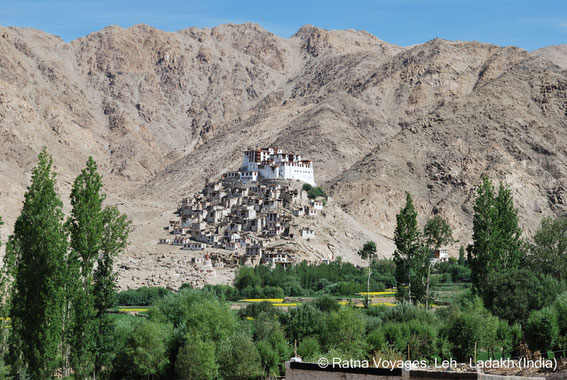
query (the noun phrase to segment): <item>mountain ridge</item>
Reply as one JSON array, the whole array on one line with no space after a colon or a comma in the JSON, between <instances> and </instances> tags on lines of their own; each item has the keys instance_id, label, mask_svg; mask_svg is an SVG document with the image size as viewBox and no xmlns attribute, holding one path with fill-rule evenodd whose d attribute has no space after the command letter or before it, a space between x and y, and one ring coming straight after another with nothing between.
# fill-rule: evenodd
<instances>
[{"instance_id":1,"label":"mountain ridge","mask_svg":"<svg viewBox=\"0 0 567 380\"><path fill-rule=\"evenodd\" d=\"M321 220L322 239L341 230L357 239L345 240L344 256L357 263L356 244L381 235L390 236L406 190L414 195L422 218L439 214L450 220L462 245L470 240L471 208L475 187L484 173L512 187L526 231L533 231L542 215L565 215L566 157L564 131L567 126L563 49L539 49L531 53L517 47L502 47L484 43L435 39L422 44L403 47L387 43L366 32L349 30L333 31L305 25L289 38L281 38L255 24L226 24L211 28L188 28L169 33L143 24L125 28L111 26L69 42L40 31L0 26L0 213L7 223L1 233L6 237L17 215L37 153L45 144L53 155L59 175L59 189L65 199L71 184L90 154L99 162L110 198L133 218L135 228L128 256L148 256L159 252L155 245L165 223L181 198L199 190L206 178L218 178L224 171L238 168L244 148L276 144L314 160L315 180L329 190L337 221ZM387 256L394 249L386 237L380 247Z\"/></svg>"}]
</instances>

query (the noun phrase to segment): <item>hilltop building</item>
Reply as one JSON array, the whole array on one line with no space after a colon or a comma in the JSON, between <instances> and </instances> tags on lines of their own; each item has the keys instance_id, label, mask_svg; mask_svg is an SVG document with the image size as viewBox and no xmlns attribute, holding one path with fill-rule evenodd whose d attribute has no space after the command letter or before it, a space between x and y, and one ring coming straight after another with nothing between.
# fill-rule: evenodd
<instances>
[{"instance_id":1,"label":"hilltop building","mask_svg":"<svg viewBox=\"0 0 567 380\"><path fill-rule=\"evenodd\" d=\"M289 152L285 152L280 148L269 147L265 148L245 151L244 154L242 167L239 171L226 173L226 178L239 180L242 182L253 182L257 181L259 177L266 179L292 179L301 181L315 186L313 165L311 160L303 160L300 155Z\"/></svg>"}]
</instances>

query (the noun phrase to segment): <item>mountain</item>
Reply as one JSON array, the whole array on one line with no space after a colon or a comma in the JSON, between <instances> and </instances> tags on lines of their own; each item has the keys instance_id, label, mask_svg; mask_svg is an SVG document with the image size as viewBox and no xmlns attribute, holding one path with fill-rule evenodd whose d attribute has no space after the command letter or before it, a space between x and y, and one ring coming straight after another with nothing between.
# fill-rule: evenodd
<instances>
[{"instance_id":1,"label":"mountain","mask_svg":"<svg viewBox=\"0 0 567 380\"><path fill-rule=\"evenodd\" d=\"M359 264L355 251L367 239L377 240L382 255L391 255L395 215L403 205L406 190L413 194L422 219L439 214L450 220L462 245L470 242L474 191L483 173L512 188L523 228L533 232L542 216L565 215L567 102L564 46L543 48L531 53L518 48L438 39L409 47L395 46L359 30L330 31L307 25L286 40L252 24L228 24L209 29L190 28L176 32L166 32L141 24L126 29L112 26L68 43L53 35L30 29L0 26L0 213L7 222L1 234L7 236L16 217L38 153L45 144L55 160L61 194L66 198L73 180L91 154L101 166L110 202L117 203L134 221L132 245L122 261L161 258L162 279L168 277L167 261L176 254L155 245L181 198L200 190L207 179L239 167L244 148L274 145L300 153L315 162L315 180L330 193L329 217L319 219L318 246ZM142 284L148 272L130 272L123 275L122 287L137 279ZM317 255L317 251L305 249L304 256Z\"/></svg>"},{"instance_id":2,"label":"mountain","mask_svg":"<svg viewBox=\"0 0 567 380\"><path fill-rule=\"evenodd\" d=\"M549 60L564 70L567 70L567 44L562 44L560 45L553 45L538 49L531 53L543 57Z\"/></svg>"}]
</instances>

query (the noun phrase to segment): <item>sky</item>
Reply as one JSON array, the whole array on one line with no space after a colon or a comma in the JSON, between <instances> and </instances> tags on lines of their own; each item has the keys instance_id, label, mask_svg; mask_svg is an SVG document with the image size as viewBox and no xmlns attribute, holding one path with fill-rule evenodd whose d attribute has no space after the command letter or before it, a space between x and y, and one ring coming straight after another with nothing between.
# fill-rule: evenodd
<instances>
[{"instance_id":1,"label":"sky","mask_svg":"<svg viewBox=\"0 0 567 380\"><path fill-rule=\"evenodd\" d=\"M178 0L0 0L0 25L36 28L59 36L68 42L111 25L126 27L142 23L167 31L175 31L193 26L202 27L213 27L219 24L253 22L281 37L291 37L302 25L309 24L328 29L354 29L367 31L381 39L391 43L404 46L422 43L437 37L452 40L475 40L504 46L515 45L530 51L544 46L567 43L567 0L356 0L328 1L268 0L259 1L217 0L198 1Z\"/></svg>"}]
</instances>

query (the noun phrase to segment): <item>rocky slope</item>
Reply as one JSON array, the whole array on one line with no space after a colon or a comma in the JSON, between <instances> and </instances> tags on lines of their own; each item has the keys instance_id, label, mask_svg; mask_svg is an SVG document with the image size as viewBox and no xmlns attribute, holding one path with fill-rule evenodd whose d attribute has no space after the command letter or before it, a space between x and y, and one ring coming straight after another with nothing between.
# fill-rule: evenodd
<instances>
[{"instance_id":1,"label":"rocky slope","mask_svg":"<svg viewBox=\"0 0 567 380\"><path fill-rule=\"evenodd\" d=\"M89 154L99 162L112 200L133 218L135 228L128 256L146 257L157 252L155 243L180 198L200 189L206 177L218 177L224 170L238 168L243 148L273 144L299 153L315 161L316 181L328 188L334 200L333 212L341 222L321 221L329 231L348 229L344 255L354 259L355 243L380 235L391 236L397 211L402 205L405 190L414 194L423 218L437 213L450 218L462 243L470 239L472 192L483 172L513 187L523 226L532 231L542 216L565 214L567 98L564 48L551 46L531 53L515 47L501 47L475 42L456 42L436 39L413 47L396 47L360 30L329 31L306 25L289 39L280 38L254 24L226 25L208 29L189 28L171 34L140 24L127 29L112 26L69 43L37 30L0 27L0 213L8 223L1 232L6 237L19 210L37 153L46 144L54 157L63 196ZM384 255L391 254L392 245L382 238Z\"/></svg>"}]
</instances>

